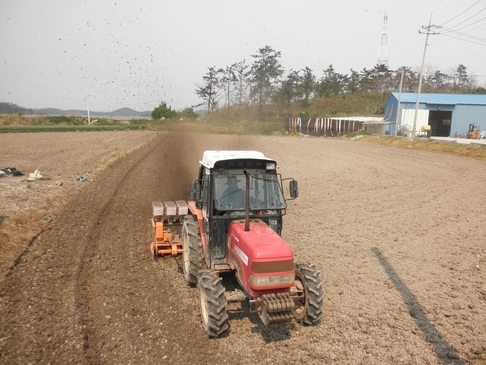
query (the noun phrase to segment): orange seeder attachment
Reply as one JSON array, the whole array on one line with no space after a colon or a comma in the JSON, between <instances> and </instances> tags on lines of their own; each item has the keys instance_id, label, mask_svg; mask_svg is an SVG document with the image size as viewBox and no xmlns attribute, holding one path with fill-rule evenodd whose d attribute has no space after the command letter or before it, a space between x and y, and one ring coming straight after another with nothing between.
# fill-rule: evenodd
<instances>
[{"instance_id":1,"label":"orange seeder attachment","mask_svg":"<svg viewBox=\"0 0 486 365\"><path fill-rule=\"evenodd\" d=\"M181 201L174 202L153 202L153 211L154 215L151 220L155 233L155 241L152 242L150 246L150 250L154 259L160 256L165 256L169 255L174 256L179 256L182 252L182 243L180 239L181 221L181 215L187 214L187 205Z\"/></svg>"}]
</instances>

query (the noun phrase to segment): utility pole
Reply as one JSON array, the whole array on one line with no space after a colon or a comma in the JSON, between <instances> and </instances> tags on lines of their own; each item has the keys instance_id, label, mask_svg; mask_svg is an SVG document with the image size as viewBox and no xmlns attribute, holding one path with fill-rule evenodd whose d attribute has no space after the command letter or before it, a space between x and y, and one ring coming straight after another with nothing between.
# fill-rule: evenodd
<instances>
[{"instance_id":1,"label":"utility pole","mask_svg":"<svg viewBox=\"0 0 486 365\"><path fill-rule=\"evenodd\" d=\"M398 126L399 120L401 123L401 98L403 86L404 73L404 69L402 67L401 74L399 89L399 94L397 106L397 114L395 124L395 128L394 135L397 136Z\"/></svg>"},{"instance_id":2,"label":"utility pole","mask_svg":"<svg viewBox=\"0 0 486 365\"><path fill-rule=\"evenodd\" d=\"M435 25L431 24L432 13L429 19L429 23L427 26L423 26L419 31L420 34L426 34L425 42L420 72L418 88L416 97L416 101L414 117L412 133L412 137L415 137L418 111L419 104L422 85L423 75L424 66L427 47L428 45L429 35L435 35L440 34L441 26Z\"/></svg>"},{"instance_id":3,"label":"utility pole","mask_svg":"<svg viewBox=\"0 0 486 365\"><path fill-rule=\"evenodd\" d=\"M87 115L87 121L88 125L91 123L90 116L89 104L88 95L85 99L86 103Z\"/></svg>"}]
</instances>

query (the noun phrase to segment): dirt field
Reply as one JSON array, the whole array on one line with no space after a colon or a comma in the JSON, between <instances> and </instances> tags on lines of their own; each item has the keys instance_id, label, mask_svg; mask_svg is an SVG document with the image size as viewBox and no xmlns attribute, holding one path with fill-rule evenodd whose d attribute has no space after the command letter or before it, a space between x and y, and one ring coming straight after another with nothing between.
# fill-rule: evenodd
<instances>
[{"instance_id":1,"label":"dirt field","mask_svg":"<svg viewBox=\"0 0 486 365\"><path fill-rule=\"evenodd\" d=\"M168 134L145 132L102 132L96 133L0 134L0 167L14 167L28 174L38 168L44 179L28 183L26 177L0 177L0 239L2 280L0 284L0 364L114 364L226 364L486 364L486 162L461 157L378 145L361 141L314 138ZM148 247L153 235L150 223L151 201L186 198L203 149L258 149L278 160L282 175L298 179L300 198L289 203L282 236L292 245L298 262L314 262L325 282L326 306L322 323L312 328L295 324L262 327L257 316L246 313L230 314L230 336L210 341L201 329L196 291L185 284L178 259L152 260ZM83 175L88 181L76 180Z\"/></svg>"}]
</instances>

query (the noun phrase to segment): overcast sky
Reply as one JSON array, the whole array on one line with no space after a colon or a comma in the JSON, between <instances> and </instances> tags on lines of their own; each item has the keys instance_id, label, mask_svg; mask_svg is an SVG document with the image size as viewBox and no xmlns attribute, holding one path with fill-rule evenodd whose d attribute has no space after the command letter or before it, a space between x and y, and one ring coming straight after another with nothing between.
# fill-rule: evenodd
<instances>
[{"instance_id":1,"label":"overcast sky","mask_svg":"<svg viewBox=\"0 0 486 365\"><path fill-rule=\"evenodd\" d=\"M0 100L31 108L55 107L65 109L85 109L88 104L91 111L109 111L122 107L151 111L163 101L176 110L200 103L195 91L210 66L225 67L243 60L250 64L260 48L268 45L281 53L280 61L286 72L310 67L318 79L331 63L337 72L348 74L351 69L358 71L376 66L380 54L385 12L387 16L387 52L389 69L394 70L404 65L419 71L426 37L418 31L432 17L432 24L444 25L441 35L430 35L426 56L425 68L450 73L460 64L464 64L480 86L486 86L486 0L412 0L402 1L380 0L339 0L335 1L313 0L294 1L282 0L180 0L176 1L154 0L0 0Z\"/></svg>"}]
</instances>

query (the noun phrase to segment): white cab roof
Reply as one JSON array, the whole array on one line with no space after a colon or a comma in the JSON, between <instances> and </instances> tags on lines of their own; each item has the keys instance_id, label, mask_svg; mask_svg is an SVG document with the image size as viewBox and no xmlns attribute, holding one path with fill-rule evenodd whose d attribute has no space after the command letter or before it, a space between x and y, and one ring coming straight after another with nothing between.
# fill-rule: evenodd
<instances>
[{"instance_id":1,"label":"white cab roof","mask_svg":"<svg viewBox=\"0 0 486 365\"><path fill-rule=\"evenodd\" d=\"M253 159L275 161L271 159L266 157L262 152L254 151L232 150L208 150L203 153L202 159L199 163L208 168L213 168L216 162L224 160L243 159Z\"/></svg>"}]
</instances>

